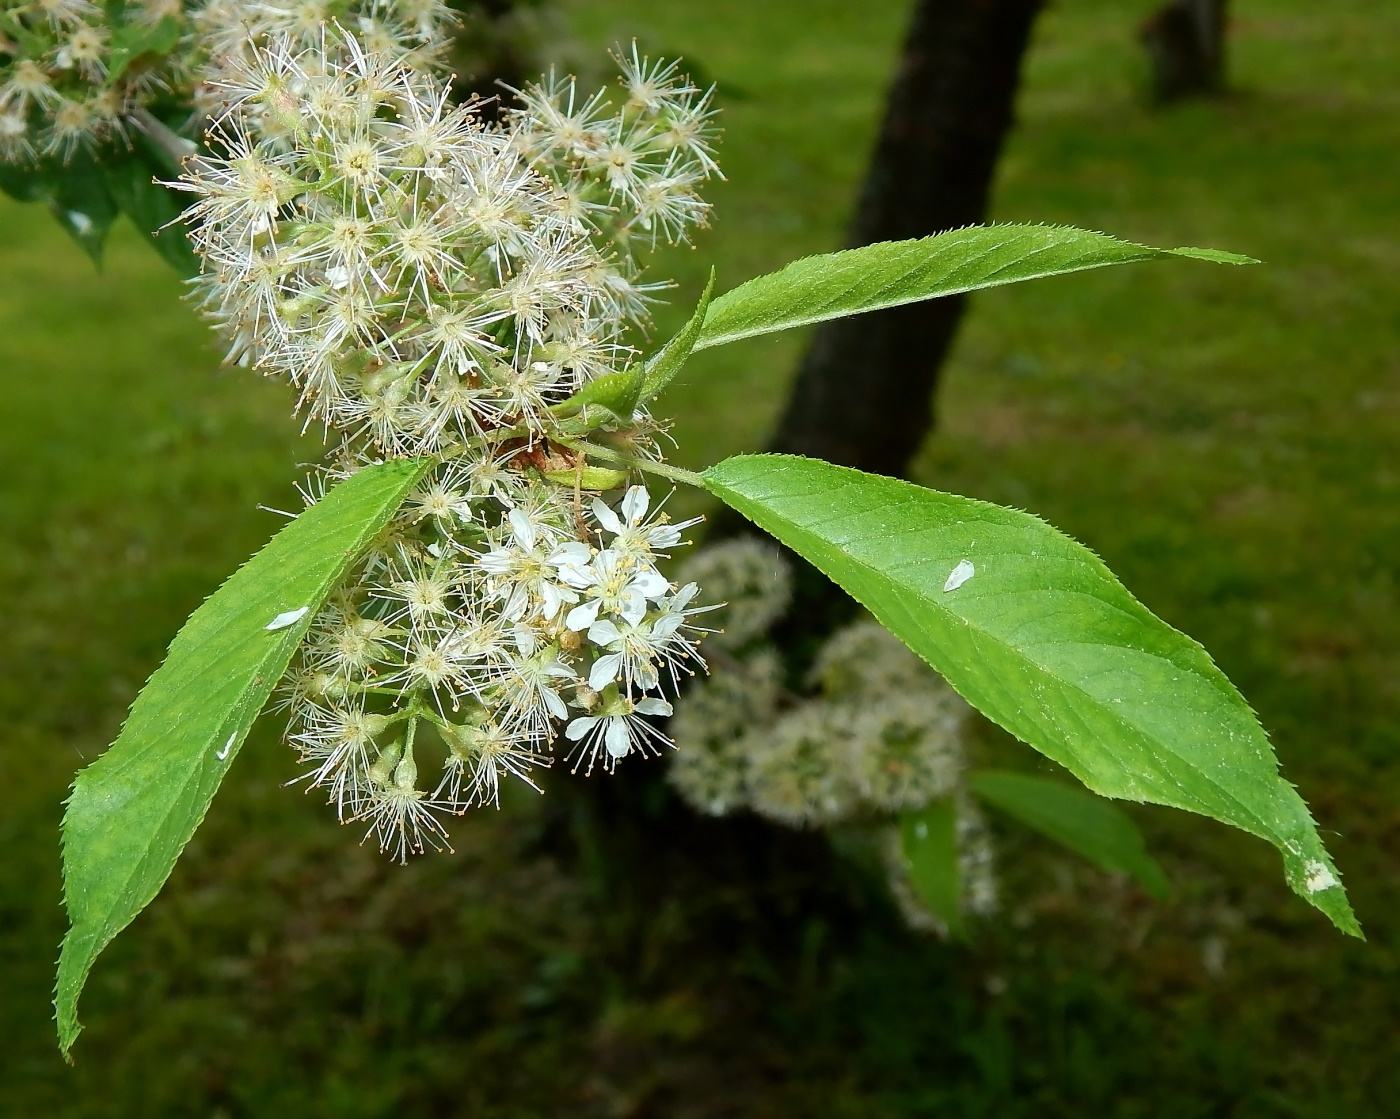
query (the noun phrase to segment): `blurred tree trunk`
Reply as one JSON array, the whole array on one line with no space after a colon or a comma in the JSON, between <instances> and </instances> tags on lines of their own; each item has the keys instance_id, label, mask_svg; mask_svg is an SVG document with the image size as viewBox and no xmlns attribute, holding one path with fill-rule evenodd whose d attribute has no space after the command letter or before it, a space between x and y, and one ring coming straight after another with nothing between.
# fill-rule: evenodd
<instances>
[{"instance_id":1,"label":"blurred tree trunk","mask_svg":"<svg viewBox=\"0 0 1400 1119\"><path fill-rule=\"evenodd\" d=\"M985 221L997 163L1012 124L1023 61L1043 0L921 0L916 6L849 237L850 246L920 237ZM952 296L821 324L804 358L769 450L813 457L875 473L902 476L933 425L938 378L967 306L968 296ZM853 610L850 600L804 561L794 555L793 608L774 636L800 659ZM737 516L719 518L720 532L738 529Z\"/></svg>"},{"instance_id":2,"label":"blurred tree trunk","mask_svg":"<svg viewBox=\"0 0 1400 1119\"><path fill-rule=\"evenodd\" d=\"M1171 0L1154 12L1141 24L1139 34L1148 54L1152 70L1152 96L1159 104L1190 97L1218 95L1225 89L1225 46L1228 0Z\"/></svg>"},{"instance_id":3,"label":"blurred tree trunk","mask_svg":"<svg viewBox=\"0 0 1400 1119\"><path fill-rule=\"evenodd\" d=\"M921 0L916 8L849 239L851 245L919 237L984 221L995 167L1011 124L1022 61L1042 0ZM965 309L967 297L957 296L822 324L801 366L785 412L772 442L771 450L811 456L881 474L902 475L931 427L938 375Z\"/></svg>"},{"instance_id":4,"label":"blurred tree trunk","mask_svg":"<svg viewBox=\"0 0 1400 1119\"><path fill-rule=\"evenodd\" d=\"M832 853L825 834L786 829L745 814L718 819L699 816L678 803L657 765L626 765L610 780L563 783L571 792L550 801L569 813L568 830L602 902L600 908L622 967L645 980L637 961L657 956L658 915L683 908L684 937L714 946L790 952L795 928L819 925L833 931L860 928L883 906ZM924 236L984 219L997 160L1012 122L1015 94L1031 28L1044 0L918 0L850 237L852 244ZM821 327L803 365L772 447L870 470L901 475L932 424L932 392L966 302L960 297L865 315ZM850 601L823 577L799 562L793 632L774 634L797 659L843 615ZM716 527L721 535L740 526L721 516Z\"/></svg>"}]
</instances>

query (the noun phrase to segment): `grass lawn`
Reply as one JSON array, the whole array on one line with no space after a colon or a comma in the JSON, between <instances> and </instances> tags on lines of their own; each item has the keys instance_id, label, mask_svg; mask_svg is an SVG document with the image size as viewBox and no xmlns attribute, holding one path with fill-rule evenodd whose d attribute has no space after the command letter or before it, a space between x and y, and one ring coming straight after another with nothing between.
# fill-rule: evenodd
<instances>
[{"instance_id":1,"label":"grass lawn","mask_svg":"<svg viewBox=\"0 0 1400 1119\"><path fill-rule=\"evenodd\" d=\"M1389 1117L1400 1089L1393 1044L1400 951L1400 614L1393 559L1400 550L1400 87L1394 82L1400 15L1368 0L1237 0L1231 99L1154 114L1145 109L1134 29L1150 2L1062 0L1040 24L1014 142L1001 169L996 218L1082 224L1149 243L1213 245L1265 259L1250 270L1171 261L979 294L940 396L940 427L918 460L921 482L1035 510L1097 550L1150 607L1203 642L1251 700L1325 831L1370 942L1347 942L1287 890L1266 844L1163 808L1135 812L1176 884L1162 905L1009 831L1003 836L1004 913L971 948L927 944L913 956L795 944L800 980L736 948L722 989L706 982L712 962L666 955L676 914L658 913L645 994L602 961L587 887L541 855L539 802L526 797L454 828L455 853L395 868L364 849L315 802L279 787L294 771L271 726L251 744L165 892L96 966L72 1070L58 1060L48 1019L52 964L62 932L56 826L71 773L110 741L133 694L186 614L273 531L297 470L317 449L297 434L282 386L226 370L157 257L125 230L99 275L42 211L0 202L0 839L0 1114L62 1116L873 1116ZM636 35L649 49L685 53L720 83L727 130L715 228L656 267L681 283L657 333L678 323L713 260L724 288L800 254L837 247L897 48L906 2L570 0L573 32L585 48ZM670 396L683 465L762 445L803 341L793 336L700 354ZM986 733L986 754L1033 767L1029 751Z\"/></svg>"}]
</instances>

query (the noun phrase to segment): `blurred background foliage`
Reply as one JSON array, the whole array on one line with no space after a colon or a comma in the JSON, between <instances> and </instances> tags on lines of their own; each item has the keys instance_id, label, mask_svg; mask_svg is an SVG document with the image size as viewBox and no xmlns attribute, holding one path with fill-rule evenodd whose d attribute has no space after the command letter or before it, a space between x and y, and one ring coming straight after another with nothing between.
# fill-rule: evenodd
<instances>
[{"instance_id":1,"label":"blurred background foliage","mask_svg":"<svg viewBox=\"0 0 1400 1119\"><path fill-rule=\"evenodd\" d=\"M57 826L71 773L112 739L131 697L186 614L275 529L298 471L318 445L297 433L283 387L226 370L163 262L123 226L100 274L41 209L0 202L0 827L0 1113L57 1116L998 1116L1391 1116L1400 1088L1393 1048L1400 946L1400 611L1395 582L1400 519L1400 213L1393 187L1400 167L1400 15L1368 0L1242 0L1233 7L1232 96L1153 112L1136 27L1152 6L1139 0L1060 0L1038 24L1016 130L998 177L995 218L1085 225L1149 243L1214 245L1265 259L1249 271L1158 265L1026 285L977 296L943 382L939 428L918 459L919 481L1037 511L1097 550L1149 607L1202 641L1255 705L1345 873L1370 943L1348 943L1285 891L1266 845L1164 809L1134 812L1176 886L1164 904L1010 830L1002 841L1005 911L970 945L836 936L817 918L784 947L688 938L688 914L708 899L673 897L621 960L587 874L552 862L533 794L456 826L457 852L398 868L365 849L318 804L280 787L295 771L271 724L250 745L164 893L97 965L74 1069L59 1061L48 1016L52 964L62 931ZM904 2L567 0L547 28L581 58L635 35L652 53L682 53L719 86L726 130L715 229L657 266L681 283L656 332L676 326L714 260L722 287L841 241L910 6ZM702 354L669 397L685 466L763 445L803 342L782 337ZM1030 767L1029 753L985 730L979 750Z\"/></svg>"}]
</instances>

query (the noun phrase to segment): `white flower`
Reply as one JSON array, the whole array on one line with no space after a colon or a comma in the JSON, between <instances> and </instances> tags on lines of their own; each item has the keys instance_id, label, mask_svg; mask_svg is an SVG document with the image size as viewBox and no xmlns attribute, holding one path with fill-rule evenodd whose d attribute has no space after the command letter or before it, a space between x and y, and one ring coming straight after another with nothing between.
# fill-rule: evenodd
<instances>
[{"instance_id":1,"label":"white flower","mask_svg":"<svg viewBox=\"0 0 1400 1119\"><path fill-rule=\"evenodd\" d=\"M566 728L566 738L578 744L572 754L575 772L587 760L586 772L590 774L601 753L604 767L610 773L615 767L617 762L635 750L659 753L656 743L670 745L669 740L639 715L668 716L672 713L672 704L659 698L645 698L635 703L621 696L606 707L603 714L578 717L571 721Z\"/></svg>"},{"instance_id":2,"label":"white flower","mask_svg":"<svg viewBox=\"0 0 1400 1119\"><path fill-rule=\"evenodd\" d=\"M621 679L629 693L635 686L646 692L659 684L659 666L665 663L674 684L688 660L700 661L693 645L678 632L684 613L667 611L633 624L625 619L615 622L604 619L593 623L586 633L591 645L609 651L596 660L589 674L589 685L598 691L608 683Z\"/></svg>"},{"instance_id":3,"label":"white flower","mask_svg":"<svg viewBox=\"0 0 1400 1119\"><path fill-rule=\"evenodd\" d=\"M572 565L559 567L560 573L588 599L568 613L565 624L572 631L586 630L603 614L621 619L631 625L639 625L646 616L649 602L663 599L671 589L669 583L653 566L636 566L625 557L609 548L597 553L585 569Z\"/></svg>"},{"instance_id":4,"label":"white flower","mask_svg":"<svg viewBox=\"0 0 1400 1119\"><path fill-rule=\"evenodd\" d=\"M555 551L553 540L557 530L518 508L509 511L510 537L503 545L478 557L478 566L486 573L493 592L503 603L502 615L512 623L534 616L550 622L564 603L577 603L579 596L573 589L556 582L552 576L555 568L551 561Z\"/></svg>"},{"instance_id":5,"label":"white flower","mask_svg":"<svg viewBox=\"0 0 1400 1119\"><path fill-rule=\"evenodd\" d=\"M608 548L638 565L652 563L655 556L667 554L667 550L680 543L682 530L699 522L699 518L673 524L658 510L657 515L649 522L645 519L650 503L650 495L643 486L631 486L618 507L621 517L598 498L593 501L593 513L599 524L614 537Z\"/></svg>"},{"instance_id":6,"label":"white flower","mask_svg":"<svg viewBox=\"0 0 1400 1119\"><path fill-rule=\"evenodd\" d=\"M561 682L574 680L577 674L559 656L558 647L550 646L538 651L524 652L509 659L507 668L498 685L501 701L502 722L510 729L518 730L536 740L543 741L551 737L551 720L565 720L568 716L568 708L560 692ZM528 648L528 643L522 640L521 644Z\"/></svg>"}]
</instances>

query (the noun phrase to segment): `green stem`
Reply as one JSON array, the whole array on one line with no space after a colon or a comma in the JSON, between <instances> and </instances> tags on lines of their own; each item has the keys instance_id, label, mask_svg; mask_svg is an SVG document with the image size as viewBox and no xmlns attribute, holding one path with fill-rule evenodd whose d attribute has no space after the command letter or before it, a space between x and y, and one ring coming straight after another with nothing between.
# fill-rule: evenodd
<instances>
[{"instance_id":1,"label":"green stem","mask_svg":"<svg viewBox=\"0 0 1400 1119\"><path fill-rule=\"evenodd\" d=\"M629 457L612 449L582 440L560 439L562 444L587 455L611 462L618 465L656 474L674 481L705 489L704 477L697 473L656 461Z\"/></svg>"}]
</instances>

